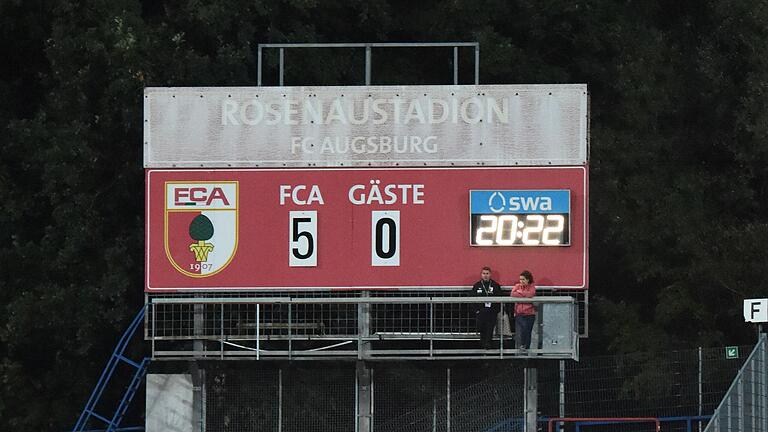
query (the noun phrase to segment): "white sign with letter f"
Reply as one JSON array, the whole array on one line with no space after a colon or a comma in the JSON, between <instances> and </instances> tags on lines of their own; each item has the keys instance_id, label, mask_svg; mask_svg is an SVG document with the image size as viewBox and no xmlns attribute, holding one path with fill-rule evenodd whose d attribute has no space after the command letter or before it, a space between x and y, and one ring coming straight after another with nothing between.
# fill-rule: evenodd
<instances>
[{"instance_id":1,"label":"white sign with letter f","mask_svg":"<svg viewBox=\"0 0 768 432\"><path fill-rule=\"evenodd\" d=\"M768 299L745 299L743 305L743 313L745 322L752 322L759 323L768 322Z\"/></svg>"}]
</instances>

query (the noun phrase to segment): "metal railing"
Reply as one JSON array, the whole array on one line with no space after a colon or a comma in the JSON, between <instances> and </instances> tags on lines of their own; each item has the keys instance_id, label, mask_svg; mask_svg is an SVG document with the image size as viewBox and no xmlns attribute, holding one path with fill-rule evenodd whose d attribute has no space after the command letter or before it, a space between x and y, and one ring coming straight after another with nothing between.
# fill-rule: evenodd
<instances>
[{"instance_id":1,"label":"metal railing","mask_svg":"<svg viewBox=\"0 0 768 432\"><path fill-rule=\"evenodd\" d=\"M564 359L578 359L578 312L573 296L535 297L531 299L500 297L493 300L511 311L511 303L523 302L537 304L537 316L532 348L524 353L514 347L514 341L507 337L496 337L497 348L489 350L479 348L474 306L488 301L488 297L372 297L367 291L343 297L148 297L145 338L151 342L152 358L265 359L465 359L492 356L500 358L525 357Z\"/></svg>"},{"instance_id":2,"label":"metal railing","mask_svg":"<svg viewBox=\"0 0 768 432\"><path fill-rule=\"evenodd\" d=\"M768 431L768 366L766 334L761 334L759 341L739 372L708 424L704 432L763 432Z\"/></svg>"},{"instance_id":3,"label":"metal railing","mask_svg":"<svg viewBox=\"0 0 768 432\"><path fill-rule=\"evenodd\" d=\"M361 49L365 49L365 85L372 85L372 49L377 48L431 48L442 47L453 48L453 84L457 85L459 81L459 47L467 47L473 49L474 59L474 84L479 85L479 61L480 47L478 42L386 42L382 43L277 43L257 44L257 85L262 87L263 49L278 49L279 78L278 82L279 86L284 86L285 64L284 58L286 49L334 49Z\"/></svg>"}]
</instances>

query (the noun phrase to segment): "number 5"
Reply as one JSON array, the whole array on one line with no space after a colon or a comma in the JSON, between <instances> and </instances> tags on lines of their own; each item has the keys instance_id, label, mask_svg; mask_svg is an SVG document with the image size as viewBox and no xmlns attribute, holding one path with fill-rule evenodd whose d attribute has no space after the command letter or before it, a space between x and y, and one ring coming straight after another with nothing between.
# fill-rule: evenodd
<instances>
[{"instance_id":1,"label":"number 5","mask_svg":"<svg viewBox=\"0 0 768 432\"><path fill-rule=\"evenodd\" d=\"M289 267L313 267L317 266L317 211L289 211Z\"/></svg>"}]
</instances>

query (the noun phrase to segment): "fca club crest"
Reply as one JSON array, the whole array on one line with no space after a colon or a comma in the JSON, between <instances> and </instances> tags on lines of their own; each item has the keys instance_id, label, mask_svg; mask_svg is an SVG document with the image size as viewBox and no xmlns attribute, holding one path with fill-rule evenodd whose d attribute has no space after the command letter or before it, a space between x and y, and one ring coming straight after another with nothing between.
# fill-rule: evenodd
<instances>
[{"instance_id":1,"label":"fca club crest","mask_svg":"<svg viewBox=\"0 0 768 432\"><path fill-rule=\"evenodd\" d=\"M188 276L200 278L214 275L224 269L234 257L237 248L238 234L238 181L209 183L193 183L165 182L165 221L164 238L167 257L173 266L180 272Z\"/></svg>"}]
</instances>

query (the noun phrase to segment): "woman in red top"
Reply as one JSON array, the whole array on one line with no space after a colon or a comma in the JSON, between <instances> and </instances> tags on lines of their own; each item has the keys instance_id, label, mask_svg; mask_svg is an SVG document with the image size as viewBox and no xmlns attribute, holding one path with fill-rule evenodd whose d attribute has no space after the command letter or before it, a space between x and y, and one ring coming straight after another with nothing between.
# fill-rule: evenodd
<instances>
[{"instance_id":1,"label":"woman in red top","mask_svg":"<svg viewBox=\"0 0 768 432\"><path fill-rule=\"evenodd\" d=\"M518 349L526 350L530 348L532 330L535 320L536 309L532 303L515 303L515 338ZM511 292L511 297L533 298L535 295L536 290L533 276L530 271L524 270L519 277L519 283L515 284Z\"/></svg>"}]
</instances>

